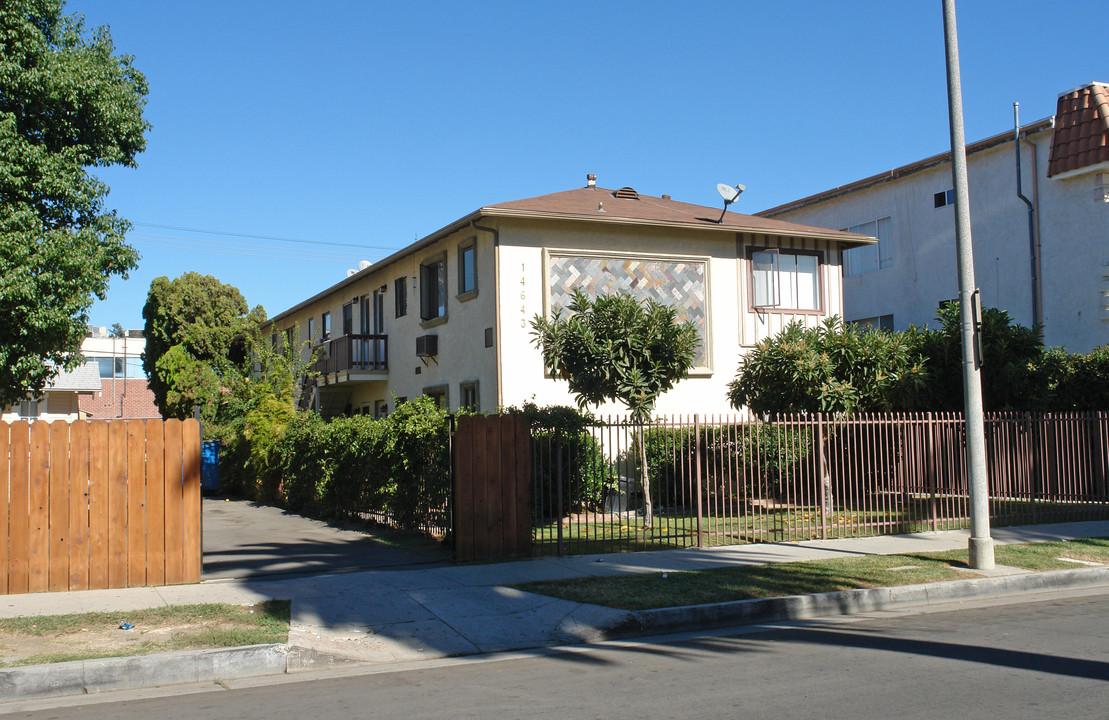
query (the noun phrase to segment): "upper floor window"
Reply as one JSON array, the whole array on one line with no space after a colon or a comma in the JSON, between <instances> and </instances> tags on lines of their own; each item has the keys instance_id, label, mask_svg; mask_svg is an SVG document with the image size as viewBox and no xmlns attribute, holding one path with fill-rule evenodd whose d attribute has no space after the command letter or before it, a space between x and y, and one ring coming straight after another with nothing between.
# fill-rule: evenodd
<instances>
[{"instance_id":1,"label":"upper floor window","mask_svg":"<svg viewBox=\"0 0 1109 720\"><path fill-rule=\"evenodd\" d=\"M821 256L818 252L770 248L762 249L749 249L751 263L751 304L760 310L801 311L821 311L821 291L820 274Z\"/></svg>"},{"instance_id":2,"label":"upper floor window","mask_svg":"<svg viewBox=\"0 0 1109 720\"><path fill-rule=\"evenodd\" d=\"M893 266L894 252L892 234L892 223L890 218L886 217L846 228L844 231L876 237L880 241L876 244L853 248L844 251L843 255L845 276L851 276L887 268Z\"/></svg>"},{"instance_id":3,"label":"upper floor window","mask_svg":"<svg viewBox=\"0 0 1109 720\"><path fill-rule=\"evenodd\" d=\"M348 336L353 334L353 303L345 303L342 308L342 321L343 325L342 330L344 335Z\"/></svg>"},{"instance_id":4,"label":"upper floor window","mask_svg":"<svg viewBox=\"0 0 1109 720\"><path fill-rule=\"evenodd\" d=\"M459 296L476 293L476 243L472 239L470 243L459 246L459 256L458 269L459 273L458 288Z\"/></svg>"},{"instance_id":5,"label":"upper floor window","mask_svg":"<svg viewBox=\"0 0 1109 720\"><path fill-rule=\"evenodd\" d=\"M938 209L949 205L953 205L955 201L955 196L954 189L948 189L948 190L935 193L934 196L934 208Z\"/></svg>"},{"instance_id":6,"label":"upper floor window","mask_svg":"<svg viewBox=\"0 0 1109 720\"><path fill-rule=\"evenodd\" d=\"M425 321L446 316L446 257L439 258L420 264L421 319Z\"/></svg>"},{"instance_id":7,"label":"upper floor window","mask_svg":"<svg viewBox=\"0 0 1109 720\"><path fill-rule=\"evenodd\" d=\"M324 312L321 316L321 327L322 339L326 340L330 338L331 330L331 312Z\"/></svg>"},{"instance_id":8,"label":"upper floor window","mask_svg":"<svg viewBox=\"0 0 1109 720\"><path fill-rule=\"evenodd\" d=\"M407 277L396 278L394 282L395 317L399 318L407 315L408 307L407 298L408 300L407 289Z\"/></svg>"},{"instance_id":9,"label":"upper floor window","mask_svg":"<svg viewBox=\"0 0 1109 720\"><path fill-rule=\"evenodd\" d=\"M123 377L125 372L124 366L125 364L125 357L108 357L96 358L99 370L99 377L104 378Z\"/></svg>"},{"instance_id":10,"label":"upper floor window","mask_svg":"<svg viewBox=\"0 0 1109 720\"><path fill-rule=\"evenodd\" d=\"M314 317L309 317L307 320L307 338L310 344L315 344L316 340L315 335L315 321Z\"/></svg>"}]
</instances>

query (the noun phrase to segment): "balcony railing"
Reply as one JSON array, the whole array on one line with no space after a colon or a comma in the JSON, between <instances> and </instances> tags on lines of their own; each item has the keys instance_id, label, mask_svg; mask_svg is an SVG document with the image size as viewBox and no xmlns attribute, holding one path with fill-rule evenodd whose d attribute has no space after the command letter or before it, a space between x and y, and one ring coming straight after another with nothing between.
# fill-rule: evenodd
<instances>
[{"instance_id":1,"label":"balcony railing","mask_svg":"<svg viewBox=\"0 0 1109 720\"><path fill-rule=\"evenodd\" d=\"M319 351L319 357L311 368L314 374L323 375L348 371L361 371L388 372L388 336L384 334L352 335L338 336L313 347L314 352Z\"/></svg>"}]
</instances>

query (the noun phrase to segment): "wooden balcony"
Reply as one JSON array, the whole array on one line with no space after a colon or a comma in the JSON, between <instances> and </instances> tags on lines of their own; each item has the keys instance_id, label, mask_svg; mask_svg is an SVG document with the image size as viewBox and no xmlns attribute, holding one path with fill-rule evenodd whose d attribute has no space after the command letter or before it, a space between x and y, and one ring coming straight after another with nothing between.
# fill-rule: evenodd
<instances>
[{"instance_id":1,"label":"wooden balcony","mask_svg":"<svg viewBox=\"0 0 1109 720\"><path fill-rule=\"evenodd\" d=\"M388 336L384 334L371 334L367 335L353 334L333 338L313 347L313 352L317 354L317 360L311 367L311 372L315 375L330 376L339 373L361 372L388 373Z\"/></svg>"}]
</instances>

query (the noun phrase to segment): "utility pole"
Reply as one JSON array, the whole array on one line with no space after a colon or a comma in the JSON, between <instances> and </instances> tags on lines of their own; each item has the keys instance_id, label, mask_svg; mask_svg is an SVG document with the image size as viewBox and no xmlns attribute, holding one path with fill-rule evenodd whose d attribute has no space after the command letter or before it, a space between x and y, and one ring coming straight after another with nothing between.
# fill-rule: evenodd
<instances>
[{"instance_id":1,"label":"utility pole","mask_svg":"<svg viewBox=\"0 0 1109 720\"><path fill-rule=\"evenodd\" d=\"M981 360L981 308L979 295L975 287L963 116L954 0L942 0L945 42L952 165L955 197L956 243L958 262L964 401L971 515L971 535L968 546L970 568L989 569L994 567L994 549L990 531L988 504L988 483L985 453L983 405L980 372Z\"/></svg>"}]
</instances>

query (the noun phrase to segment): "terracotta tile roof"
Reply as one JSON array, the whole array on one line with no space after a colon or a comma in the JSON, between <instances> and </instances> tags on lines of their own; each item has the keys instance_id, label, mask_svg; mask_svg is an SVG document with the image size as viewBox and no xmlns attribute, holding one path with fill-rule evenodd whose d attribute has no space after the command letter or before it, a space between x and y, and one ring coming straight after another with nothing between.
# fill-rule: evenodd
<instances>
[{"instance_id":1,"label":"terracotta tile roof","mask_svg":"<svg viewBox=\"0 0 1109 720\"><path fill-rule=\"evenodd\" d=\"M523 216L660 225L675 225L713 229L725 228L736 231L823 238L828 240L853 243L873 243L873 239L866 236L748 215L730 211L725 213L721 224L717 224L722 207L709 207L635 193L634 198L627 187L616 191L597 188L582 188L486 206L479 211L484 216Z\"/></svg>"},{"instance_id":2,"label":"terracotta tile roof","mask_svg":"<svg viewBox=\"0 0 1109 720\"><path fill-rule=\"evenodd\" d=\"M99 393L79 397L79 409L83 416L93 419L133 418L138 419L161 418L160 414L154 402L154 396L145 378L114 379L103 378Z\"/></svg>"},{"instance_id":3,"label":"terracotta tile roof","mask_svg":"<svg viewBox=\"0 0 1109 720\"><path fill-rule=\"evenodd\" d=\"M1055 123L1055 130L1048 168L1048 178L1109 161L1109 85L1095 82L1059 95Z\"/></svg>"}]
</instances>

